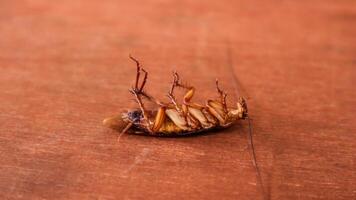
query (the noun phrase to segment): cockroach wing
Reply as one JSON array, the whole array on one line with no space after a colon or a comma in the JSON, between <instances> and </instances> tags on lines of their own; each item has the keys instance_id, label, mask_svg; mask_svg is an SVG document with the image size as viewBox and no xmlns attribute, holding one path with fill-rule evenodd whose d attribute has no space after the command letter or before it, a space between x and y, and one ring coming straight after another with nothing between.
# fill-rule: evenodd
<instances>
[{"instance_id":1,"label":"cockroach wing","mask_svg":"<svg viewBox=\"0 0 356 200\"><path fill-rule=\"evenodd\" d=\"M212 114L218 119L221 124L224 124L225 122L225 116L226 114L224 112L223 105L219 102L211 100L210 99L207 103L208 108L211 113Z\"/></svg>"},{"instance_id":2,"label":"cockroach wing","mask_svg":"<svg viewBox=\"0 0 356 200\"><path fill-rule=\"evenodd\" d=\"M209 123L207 119L201 110L191 107L188 108L190 114L197 119L204 128L209 128L213 126L213 124Z\"/></svg>"}]
</instances>

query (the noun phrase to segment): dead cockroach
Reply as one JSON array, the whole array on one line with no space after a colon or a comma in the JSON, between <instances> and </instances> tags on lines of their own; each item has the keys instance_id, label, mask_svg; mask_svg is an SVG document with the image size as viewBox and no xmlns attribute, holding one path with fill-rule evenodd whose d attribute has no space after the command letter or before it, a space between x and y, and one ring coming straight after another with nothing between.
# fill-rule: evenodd
<instances>
[{"instance_id":1,"label":"dead cockroach","mask_svg":"<svg viewBox=\"0 0 356 200\"><path fill-rule=\"evenodd\" d=\"M173 72L173 80L168 96L170 103L164 103L154 98L143 90L148 77L148 72L144 70L136 59L131 56L130 57L136 64L137 70L135 84L130 91L137 101L139 108L126 112L119 116L108 118L103 121L103 125L113 128L117 128L123 121L126 127L122 129L122 133L128 132L130 133L157 136L174 136L193 135L204 131L208 131L214 129L225 128L230 126L235 122L239 120L248 118L247 104L244 98L239 97L236 108L228 108L226 101L227 94L219 87L218 79L216 82L216 87L219 98L214 100L207 100L205 105L194 103L191 100L195 92L195 88L191 86L181 83L180 78L177 72ZM182 103L178 103L174 95L174 89L177 87L187 90ZM158 110L146 110L143 101L144 98L158 105ZM143 74L142 82L140 83L140 76Z\"/></svg>"}]
</instances>

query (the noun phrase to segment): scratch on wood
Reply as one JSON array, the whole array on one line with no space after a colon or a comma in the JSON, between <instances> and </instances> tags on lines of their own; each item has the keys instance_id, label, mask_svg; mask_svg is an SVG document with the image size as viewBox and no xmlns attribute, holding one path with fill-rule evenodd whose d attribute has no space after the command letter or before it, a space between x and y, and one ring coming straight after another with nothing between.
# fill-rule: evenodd
<instances>
[{"instance_id":1,"label":"scratch on wood","mask_svg":"<svg viewBox=\"0 0 356 200\"><path fill-rule=\"evenodd\" d=\"M148 148L143 148L140 154L136 156L134 162L124 171L122 175L123 177L127 177L128 176L127 174L135 167L140 164L145 160L147 156L150 152L151 150Z\"/></svg>"},{"instance_id":2,"label":"scratch on wood","mask_svg":"<svg viewBox=\"0 0 356 200\"><path fill-rule=\"evenodd\" d=\"M251 150L250 152L252 159L252 163L254 166L256 170L256 174L257 182L259 182L261 189L263 197L263 199L270 199L270 197L266 194L262 179L261 173L260 172L259 167L257 163L256 155L254 147L253 139L252 134L252 129L251 120L252 119L248 118L248 123L249 127L248 138L249 141L248 146L249 146ZM231 73L233 80L235 91L236 96L237 98L241 95L239 89L241 88L237 78L234 72L234 70L232 60L232 54L231 50L230 43L231 42L227 41L227 50L228 64L229 70Z\"/></svg>"}]
</instances>

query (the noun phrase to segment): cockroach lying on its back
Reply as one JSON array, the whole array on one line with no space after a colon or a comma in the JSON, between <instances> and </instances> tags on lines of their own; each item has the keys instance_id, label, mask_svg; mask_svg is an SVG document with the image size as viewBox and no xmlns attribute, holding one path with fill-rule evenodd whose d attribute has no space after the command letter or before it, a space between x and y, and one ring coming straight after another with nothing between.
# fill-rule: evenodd
<instances>
[{"instance_id":1,"label":"cockroach lying on its back","mask_svg":"<svg viewBox=\"0 0 356 200\"><path fill-rule=\"evenodd\" d=\"M122 114L122 116L113 117L105 119L103 123L107 126L113 128L117 127L120 121L125 123L125 127L122 131L122 133L127 132L136 134L140 134L156 136L174 136L193 135L205 131L221 128L225 128L230 126L235 122L241 119L248 119L248 113L246 101L241 96L238 100L236 108L228 108L226 102L227 94L219 88L218 82L216 79L216 88L220 98L216 100L207 100L205 105L201 105L196 103L190 102L195 92L195 88L181 83L178 73L173 73L173 82L168 95L171 103L163 103L154 98L143 90L147 80L148 73L141 67L139 62L134 58L130 56L130 58L137 64L137 71L135 85L130 91L134 96L140 108ZM174 95L174 89L177 87L187 90L182 103L178 103ZM155 103L158 107L157 111L146 110L143 103L143 98ZM144 76L142 81L139 85L141 72Z\"/></svg>"}]
</instances>

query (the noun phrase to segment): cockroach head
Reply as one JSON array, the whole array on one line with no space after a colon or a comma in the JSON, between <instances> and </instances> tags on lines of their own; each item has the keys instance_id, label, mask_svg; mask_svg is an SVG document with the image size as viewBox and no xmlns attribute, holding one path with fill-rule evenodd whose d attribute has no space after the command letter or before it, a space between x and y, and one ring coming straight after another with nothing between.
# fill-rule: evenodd
<instances>
[{"instance_id":1,"label":"cockroach head","mask_svg":"<svg viewBox=\"0 0 356 200\"><path fill-rule=\"evenodd\" d=\"M248 110L247 106L246 101L243 97L239 97L237 104L237 108L229 111L229 116L234 119L246 119L248 116Z\"/></svg>"},{"instance_id":2,"label":"cockroach head","mask_svg":"<svg viewBox=\"0 0 356 200\"><path fill-rule=\"evenodd\" d=\"M136 123L140 121L143 117L141 110L131 110L127 112L122 114L122 119L125 121Z\"/></svg>"}]
</instances>

